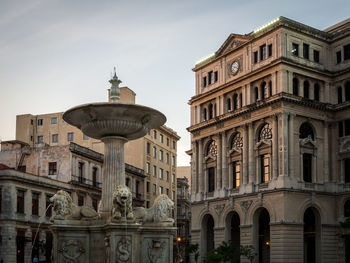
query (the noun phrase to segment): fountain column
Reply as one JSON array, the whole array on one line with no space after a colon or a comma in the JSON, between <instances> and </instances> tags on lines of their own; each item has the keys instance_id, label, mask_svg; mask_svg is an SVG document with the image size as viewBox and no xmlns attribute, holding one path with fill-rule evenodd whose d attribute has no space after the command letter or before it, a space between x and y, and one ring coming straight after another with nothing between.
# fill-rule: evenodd
<instances>
[{"instance_id":1,"label":"fountain column","mask_svg":"<svg viewBox=\"0 0 350 263\"><path fill-rule=\"evenodd\" d=\"M101 139L105 145L105 149L103 170L102 193L102 205L103 203L102 213L107 216L111 214L113 198L113 193L117 185L125 185L125 173L124 150L124 144L128 141L126 138L118 136L108 136Z\"/></svg>"}]
</instances>

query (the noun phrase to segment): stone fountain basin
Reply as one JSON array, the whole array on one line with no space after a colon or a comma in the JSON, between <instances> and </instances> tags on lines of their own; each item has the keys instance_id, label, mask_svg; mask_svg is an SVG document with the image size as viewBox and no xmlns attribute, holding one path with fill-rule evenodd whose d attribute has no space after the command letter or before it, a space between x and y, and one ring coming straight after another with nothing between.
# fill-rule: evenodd
<instances>
[{"instance_id":1,"label":"stone fountain basin","mask_svg":"<svg viewBox=\"0 0 350 263\"><path fill-rule=\"evenodd\" d=\"M135 104L131 104L115 102L108 103L92 103L80 105L67 110L63 115L63 120L81 130L84 134L92 138L99 139L109 136L119 136L131 140L145 136L150 129L157 128L166 122L166 117L160 112L152 108L147 107Z\"/></svg>"}]
</instances>

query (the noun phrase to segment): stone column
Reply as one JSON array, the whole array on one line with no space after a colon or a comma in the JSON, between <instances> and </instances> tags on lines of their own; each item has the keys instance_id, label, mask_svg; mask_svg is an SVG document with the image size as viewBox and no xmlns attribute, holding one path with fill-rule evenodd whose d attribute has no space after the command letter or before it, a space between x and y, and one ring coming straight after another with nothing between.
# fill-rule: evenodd
<instances>
[{"instance_id":1,"label":"stone column","mask_svg":"<svg viewBox=\"0 0 350 263\"><path fill-rule=\"evenodd\" d=\"M199 193L204 193L204 182L203 165L203 143L201 138L198 142L198 170L199 188Z\"/></svg>"},{"instance_id":2,"label":"stone column","mask_svg":"<svg viewBox=\"0 0 350 263\"><path fill-rule=\"evenodd\" d=\"M2 259L5 263L9 262L14 263L16 262L16 253L17 249L16 240L16 236L17 234L15 226L15 222L13 222L5 221L0 230L1 232L2 241L0 244L0 260Z\"/></svg>"},{"instance_id":3,"label":"stone column","mask_svg":"<svg viewBox=\"0 0 350 263\"><path fill-rule=\"evenodd\" d=\"M255 169L255 165L254 146L254 136L253 123L249 123L249 139L248 137L249 143L249 183L255 183L255 173L256 173Z\"/></svg>"},{"instance_id":4,"label":"stone column","mask_svg":"<svg viewBox=\"0 0 350 263\"><path fill-rule=\"evenodd\" d=\"M243 158L242 162L243 170L243 185L246 185L248 182L248 125L244 125L243 130L243 150L242 148L243 154Z\"/></svg>"},{"instance_id":5,"label":"stone column","mask_svg":"<svg viewBox=\"0 0 350 263\"><path fill-rule=\"evenodd\" d=\"M125 185L125 173L124 150L124 145L127 141L127 139L122 137L116 136L110 136L100 139L104 142L105 146L104 164L102 186L102 205L103 203L102 214L106 217L111 214L112 206L112 196L116 186L121 185Z\"/></svg>"},{"instance_id":6,"label":"stone column","mask_svg":"<svg viewBox=\"0 0 350 263\"><path fill-rule=\"evenodd\" d=\"M218 148L217 151L217 165L216 182L216 190L220 190L222 185L222 168L221 170L222 162L222 137L220 132L217 137L217 144Z\"/></svg>"},{"instance_id":7,"label":"stone column","mask_svg":"<svg viewBox=\"0 0 350 263\"><path fill-rule=\"evenodd\" d=\"M31 258L32 246L32 242L29 242L25 241L24 252L24 261L27 262L32 262ZM31 240L32 240L32 232L31 228L27 228L25 232L25 237L28 241ZM34 234L35 236L35 233Z\"/></svg>"},{"instance_id":8,"label":"stone column","mask_svg":"<svg viewBox=\"0 0 350 263\"><path fill-rule=\"evenodd\" d=\"M222 188L227 188L228 176L227 158L227 137L226 132L223 132L222 137Z\"/></svg>"},{"instance_id":9,"label":"stone column","mask_svg":"<svg viewBox=\"0 0 350 263\"><path fill-rule=\"evenodd\" d=\"M273 118L273 125L272 130L273 128L272 137L272 156L273 176L272 176L274 180L276 180L278 176L278 124L277 115L274 115Z\"/></svg>"},{"instance_id":10,"label":"stone column","mask_svg":"<svg viewBox=\"0 0 350 263\"><path fill-rule=\"evenodd\" d=\"M279 148L280 154L280 176L288 176L288 113L283 112L280 116L281 117L279 121L280 123L280 130L279 134L280 142Z\"/></svg>"},{"instance_id":11,"label":"stone column","mask_svg":"<svg viewBox=\"0 0 350 263\"><path fill-rule=\"evenodd\" d=\"M289 117L289 144L289 167L290 177L293 178L294 178L295 172L295 146L294 148L295 143L294 126L294 122L295 114L290 114Z\"/></svg>"},{"instance_id":12,"label":"stone column","mask_svg":"<svg viewBox=\"0 0 350 263\"><path fill-rule=\"evenodd\" d=\"M328 123L326 120L324 123L324 182L329 182L329 145L328 140L329 142L328 133Z\"/></svg>"}]
</instances>

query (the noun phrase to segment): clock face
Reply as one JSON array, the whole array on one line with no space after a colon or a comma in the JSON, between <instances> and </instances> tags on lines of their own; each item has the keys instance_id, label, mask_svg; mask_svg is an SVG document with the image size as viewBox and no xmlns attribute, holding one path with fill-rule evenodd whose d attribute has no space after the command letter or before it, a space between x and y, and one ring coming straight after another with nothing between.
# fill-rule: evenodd
<instances>
[{"instance_id":1,"label":"clock face","mask_svg":"<svg viewBox=\"0 0 350 263\"><path fill-rule=\"evenodd\" d=\"M232 74L237 74L237 73L239 69L239 63L237 60L235 61L231 64L231 70Z\"/></svg>"}]
</instances>

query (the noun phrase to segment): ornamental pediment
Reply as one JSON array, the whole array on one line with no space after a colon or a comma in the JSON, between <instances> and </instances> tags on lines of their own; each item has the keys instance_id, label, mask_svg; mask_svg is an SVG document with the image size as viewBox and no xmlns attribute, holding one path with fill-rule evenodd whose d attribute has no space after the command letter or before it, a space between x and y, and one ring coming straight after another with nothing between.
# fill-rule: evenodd
<instances>
[{"instance_id":1,"label":"ornamental pediment","mask_svg":"<svg viewBox=\"0 0 350 263\"><path fill-rule=\"evenodd\" d=\"M256 150L265 146L266 146L270 147L272 144L271 140L269 139L264 139L260 140L257 144L256 142L255 149Z\"/></svg>"},{"instance_id":2,"label":"ornamental pediment","mask_svg":"<svg viewBox=\"0 0 350 263\"><path fill-rule=\"evenodd\" d=\"M311 136L309 136L307 137L299 140L301 141L299 142L301 147L308 147L317 148L316 141L314 140L312 140Z\"/></svg>"},{"instance_id":3,"label":"ornamental pediment","mask_svg":"<svg viewBox=\"0 0 350 263\"><path fill-rule=\"evenodd\" d=\"M230 34L230 35L218 50L217 49L216 55L219 56L227 53L236 48L240 46L249 40L249 37L243 35L235 34Z\"/></svg>"},{"instance_id":4,"label":"ornamental pediment","mask_svg":"<svg viewBox=\"0 0 350 263\"><path fill-rule=\"evenodd\" d=\"M234 147L228 152L229 155L237 153L241 154L242 152L242 148Z\"/></svg>"}]
</instances>

